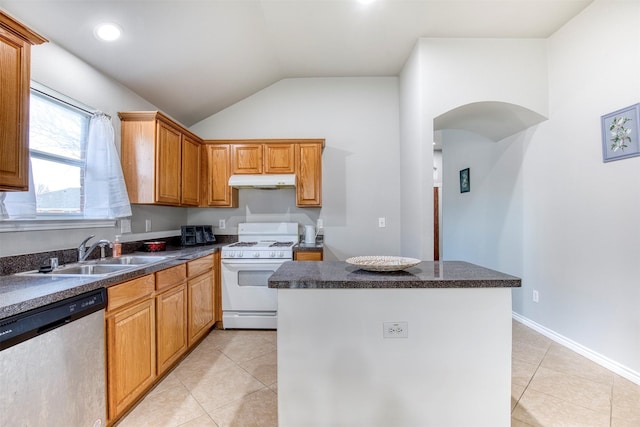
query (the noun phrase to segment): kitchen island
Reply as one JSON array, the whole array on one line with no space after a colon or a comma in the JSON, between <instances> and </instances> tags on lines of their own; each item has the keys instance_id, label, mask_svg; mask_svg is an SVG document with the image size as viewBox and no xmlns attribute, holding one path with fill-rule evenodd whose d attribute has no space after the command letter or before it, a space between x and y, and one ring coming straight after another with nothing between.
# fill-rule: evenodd
<instances>
[{"instance_id":1,"label":"kitchen island","mask_svg":"<svg viewBox=\"0 0 640 427\"><path fill-rule=\"evenodd\" d=\"M506 427L510 426L511 360L511 288L522 285L519 278L464 262L449 261L425 262L399 272L367 272L344 262L289 262L282 265L269 279L269 286L278 289L278 414L280 426L393 426L397 427L448 426Z\"/></svg>"}]
</instances>

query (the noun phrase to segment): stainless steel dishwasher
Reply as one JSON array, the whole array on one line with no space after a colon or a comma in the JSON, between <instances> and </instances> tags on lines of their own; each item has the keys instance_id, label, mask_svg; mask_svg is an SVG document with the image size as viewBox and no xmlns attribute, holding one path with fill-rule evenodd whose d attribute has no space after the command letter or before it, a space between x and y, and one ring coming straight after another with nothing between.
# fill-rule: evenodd
<instances>
[{"instance_id":1,"label":"stainless steel dishwasher","mask_svg":"<svg viewBox=\"0 0 640 427\"><path fill-rule=\"evenodd\" d=\"M0 320L0 426L25 427L97 427L106 425L104 316L106 294L103 288L63 300L43 307Z\"/></svg>"}]
</instances>

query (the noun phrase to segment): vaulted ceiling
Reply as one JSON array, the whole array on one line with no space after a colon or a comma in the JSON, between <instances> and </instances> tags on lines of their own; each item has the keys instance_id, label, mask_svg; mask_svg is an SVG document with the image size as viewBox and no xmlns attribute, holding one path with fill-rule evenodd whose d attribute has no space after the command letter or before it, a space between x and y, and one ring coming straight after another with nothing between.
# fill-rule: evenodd
<instances>
[{"instance_id":1,"label":"vaulted ceiling","mask_svg":"<svg viewBox=\"0 0 640 427\"><path fill-rule=\"evenodd\" d=\"M305 77L397 76L419 37L490 38L547 38L594 0L378 0L368 4L353 0L0 0L1 7L47 38L137 93L185 125L189 126L284 78ZM105 21L115 22L123 29L123 35L117 42L104 43L93 36L94 26Z\"/></svg>"}]
</instances>

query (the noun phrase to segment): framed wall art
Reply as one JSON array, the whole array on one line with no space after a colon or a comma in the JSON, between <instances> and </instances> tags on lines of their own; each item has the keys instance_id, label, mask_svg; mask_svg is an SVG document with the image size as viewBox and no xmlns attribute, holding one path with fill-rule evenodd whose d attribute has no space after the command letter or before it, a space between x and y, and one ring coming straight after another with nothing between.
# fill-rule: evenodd
<instances>
[{"instance_id":1,"label":"framed wall art","mask_svg":"<svg viewBox=\"0 0 640 427\"><path fill-rule=\"evenodd\" d=\"M470 170L471 169L467 168L466 169L460 170L459 175L460 173L460 192L462 193L469 192L470 190Z\"/></svg>"},{"instance_id":2,"label":"framed wall art","mask_svg":"<svg viewBox=\"0 0 640 427\"><path fill-rule=\"evenodd\" d=\"M640 120L640 103L612 112L601 117L603 162L607 162L631 157L640 156L640 142L639 138Z\"/></svg>"}]
</instances>

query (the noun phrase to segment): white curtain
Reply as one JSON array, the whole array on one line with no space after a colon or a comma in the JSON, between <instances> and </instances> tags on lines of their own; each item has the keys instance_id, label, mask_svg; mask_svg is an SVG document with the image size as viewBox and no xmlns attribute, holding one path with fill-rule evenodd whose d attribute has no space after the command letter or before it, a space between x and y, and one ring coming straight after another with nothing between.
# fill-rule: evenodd
<instances>
[{"instance_id":1,"label":"white curtain","mask_svg":"<svg viewBox=\"0 0 640 427\"><path fill-rule=\"evenodd\" d=\"M31 163L29 162L29 191L11 192L0 192L0 219L21 219L36 218L36 200Z\"/></svg>"},{"instance_id":2,"label":"white curtain","mask_svg":"<svg viewBox=\"0 0 640 427\"><path fill-rule=\"evenodd\" d=\"M93 116L90 122L89 135L87 144L85 177L84 218L112 219L132 216L127 190L114 140L114 130L109 117L101 113Z\"/></svg>"}]
</instances>

